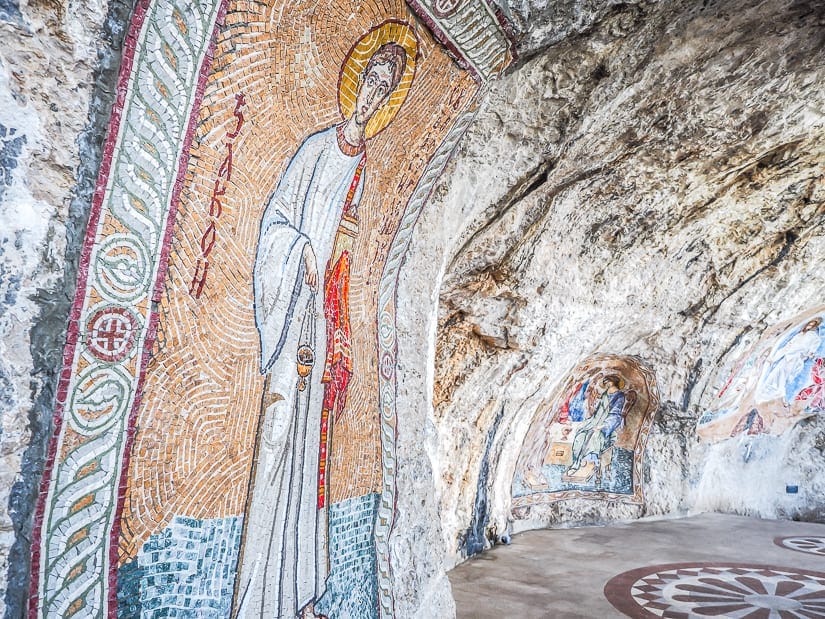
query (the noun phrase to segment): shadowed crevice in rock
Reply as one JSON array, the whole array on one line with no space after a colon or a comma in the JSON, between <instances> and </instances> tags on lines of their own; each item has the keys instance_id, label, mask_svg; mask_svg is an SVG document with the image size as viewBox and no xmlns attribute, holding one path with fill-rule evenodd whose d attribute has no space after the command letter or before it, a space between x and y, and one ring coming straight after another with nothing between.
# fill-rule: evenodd
<instances>
[{"instance_id":1,"label":"shadowed crevice in rock","mask_svg":"<svg viewBox=\"0 0 825 619\"><path fill-rule=\"evenodd\" d=\"M691 400L691 395L701 373L703 362L703 358L698 358L691 368L687 378L684 393L682 399L682 410L688 410Z\"/></svg>"},{"instance_id":2,"label":"shadowed crevice in rock","mask_svg":"<svg viewBox=\"0 0 825 619\"><path fill-rule=\"evenodd\" d=\"M502 407L488 432L483 456L481 460L475 496L473 514L470 526L465 533L462 551L463 556L470 557L479 553L489 545L495 543L495 539L489 540L487 534L487 527L490 519L488 500L492 451L498 428L504 416L504 408Z\"/></svg>"},{"instance_id":3,"label":"shadowed crevice in rock","mask_svg":"<svg viewBox=\"0 0 825 619\"><path fill-rule=\"evenodd\" d=\"M0 201L2 201L7 188L11 185L14 171L17 166L17 161L21 154L27 139L25 135L18 135L16 127L7 127L0 122Z\"/></svg>"}]
</instances>

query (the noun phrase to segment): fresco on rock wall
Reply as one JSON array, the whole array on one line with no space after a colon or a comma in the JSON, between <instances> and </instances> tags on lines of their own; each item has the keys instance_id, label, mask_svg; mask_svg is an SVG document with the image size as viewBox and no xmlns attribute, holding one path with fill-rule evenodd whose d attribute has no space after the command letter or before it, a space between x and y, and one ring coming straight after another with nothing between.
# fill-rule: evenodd
<instances>
[{"instance_id":1,"label":"fresco on rock wall","mask_svg":"<svg viewBox=\"0 0 825 619\"><path fill-rule=\"evenodd\" d=\"M653 373L636 357L600 355L589 359L577 367L565 381L556 396L539 410L527 433L517 462L512 491L512 509L544 502L587 497L641 502L641 466L647 434L658 404L657 390Z\"/></svg>"},{"instance_id":2,"label":"fresco on rock wall","mask_svg":"<svg viewBox=\"0 0 825 619\"><path fill-rule=\"evenodd\" d=\"M389 545L395 506L395 289L416 218L472 117L480 86L512 62L512 44L494 6L480 0L440 15L428 1L379 0L266 2L139 0L128 34L115 104L84 246L56 403L55 426L34 523L30 616L365 617L394 615ZM460 27L461 44L449 33Z\"/></svg>"},{"instance_id":3,"label":"fresco on rock wall","mask_svg":"<svg viewBox=\"0 0 825 619\"><path fill-rule=\"evenodd\" d=\"M795 425L799 420L825 412L825 317L825 308L820 308L779 324L766 331L754 346L737 359L718 392L709 410L700 417L697 427L698 436L705 441L715 442L742 435L780 435Z\"/></svg>"}]
</instances>

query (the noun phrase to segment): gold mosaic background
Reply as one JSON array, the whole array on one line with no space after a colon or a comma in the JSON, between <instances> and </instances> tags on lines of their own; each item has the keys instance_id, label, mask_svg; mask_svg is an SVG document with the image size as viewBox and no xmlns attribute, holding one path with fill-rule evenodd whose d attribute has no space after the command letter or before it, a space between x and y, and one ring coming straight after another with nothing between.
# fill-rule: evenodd
<instances>
[{"instance_id":1,"label":"gold mosaic background","mask_svg":"<svg viewBox=\"0 0 825 619\"><path fill-rule=\"evenodd\" d=\"M447 57L401 0L326 1L231 2L219 38L199 117L177 217L156 348L146 375L121 527L120 563L132 558L149 535L163 529L176 514L206 519L243 513L264 381L258 370L259 339L254 325L251 275L262 212L287 163L305 137L342 120L337 105L337 85L341 63L354 42L374 26L392 17L413 23L419 36L419 59L411 92L393 123L367 144L366 186L360 208L360 232L354 252L350 297L355 369L344 414L334 428L331 463L331 502L379 490L381 479L379 424L377 397L376 321L378 284L389 247L406 204L426 164L477 85ZM206 286L198 300L188 292L209 221L209 200L226 150L226 134L235 128L235 95L243 92L245 124L233 142L233 170L217 225Z\"/></svg>"}]
</instances>

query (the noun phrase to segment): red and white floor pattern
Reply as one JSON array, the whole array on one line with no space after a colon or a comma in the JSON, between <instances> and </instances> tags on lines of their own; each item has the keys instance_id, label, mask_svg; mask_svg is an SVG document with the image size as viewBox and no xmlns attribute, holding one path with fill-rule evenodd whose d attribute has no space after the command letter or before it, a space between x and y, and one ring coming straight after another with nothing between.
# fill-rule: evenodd
<instances>
[{"instance_id":1,"label":"red and white floor pattern","mask_svg":"<svg viewBox=\"0 0 825 619\"><path fill-rule=\"evenodd\" d=\"M789 537L777 537L774 541L778 546L789 549L805 553L817 555L825 557L825 537L817 536L793 536Z\"/></svg>"},{"instance_id":2,"label":"red and white floor pattern","mask_svg":"<svg viewBox=\"0 0 825 619\"><path fill-rule=\"evenodd\" d=\"M732 563L681 563L645 567L622 573L610 580L605 587L605 595L612 605L634 619L658 618L667 619L697 619L703 617L722 617L732 619L825 619L825 573L792 568Z\"/></svg>"}]
</instances>

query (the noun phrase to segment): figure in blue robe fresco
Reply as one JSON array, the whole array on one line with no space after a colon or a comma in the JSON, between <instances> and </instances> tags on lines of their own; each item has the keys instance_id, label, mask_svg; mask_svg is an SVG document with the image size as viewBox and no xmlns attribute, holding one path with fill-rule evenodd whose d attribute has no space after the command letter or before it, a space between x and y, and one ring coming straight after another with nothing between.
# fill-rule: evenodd
<instances>
[{"instance_id":1,"label":"figure in blue robe fresco","mask_svg":"<svg viewBox=\"0 0 825 619\"><path fill-rule=\"evenodd\" d=\"M602 454L613 445L617 431L623 427L627 411L635 399L633 394L624 392L624 380L616 374L609 374L602 379L601 384L604 389L597 401L591 416L579 426L573 440L572 448L573 462L563 478L567 481L583 481L591 479L594 475L603 476L607 472L602 470L601 462Z\"/></svg>"},{"instance_id":2,"label":"figure in blue robe fresco","mask_svg":"<svg viewBox=\"0 0 825 619\"><path fill-rule=\"evenodd\" d=\"M579 383L560 409L558 420L559 423L568 423L569 421L580 422L585 418L587 409L587 395L590 383L588 379Z\"/></svg>"}]
</instances>

